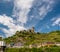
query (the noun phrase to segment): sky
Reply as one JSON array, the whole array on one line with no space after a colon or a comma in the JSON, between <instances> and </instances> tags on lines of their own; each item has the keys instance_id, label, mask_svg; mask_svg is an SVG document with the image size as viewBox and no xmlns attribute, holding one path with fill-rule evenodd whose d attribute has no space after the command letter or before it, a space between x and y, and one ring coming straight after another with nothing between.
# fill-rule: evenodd
<instances>
[{"instance_id":1,"label":"sky","mask_svg":"<svg viewBox=\"0 0 60 52\"><path fill-rule=\"evenodd\" d=\"M60 30L60 0L0 0L0 36L5 37L9 37L14 35L16 31L26 30L32 27L34 27L36 32L48 33L49 32L57 30Z\"/></svg>"}]
</instances>

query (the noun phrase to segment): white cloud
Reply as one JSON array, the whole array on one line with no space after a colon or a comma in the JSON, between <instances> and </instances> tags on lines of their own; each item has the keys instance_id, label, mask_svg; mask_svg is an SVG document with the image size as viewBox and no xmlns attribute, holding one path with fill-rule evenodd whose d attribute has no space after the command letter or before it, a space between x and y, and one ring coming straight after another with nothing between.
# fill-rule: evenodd
<instances>
[{"instance_id":1,"label":"white cloud","mask_svg":"<svg viewBox=\"0 0 60 52\"><path fill-rule=\"evenodd\" d=\"M5 25L9 27L11 27L12 24L13 26L13 19L12 18L7 16L4 14L5 15L0 15L0 23Z\"/></svg>"},{"instance_id":2,"label":"white cloud","mask_svg":"<svg viewBox=\"0 0 60 52\"><path fill-rule=\"evenodd\" d=\"M60 27L60 17L58 18L53 22L52 26L59 25Z\"/></svg>"},{"instance_id":3,"label":"white cloud","mask_svg":"<svg viewBox=\"0 0 60 52\"><path fill-rule=\"evenodd\" d=\"M16 25L14 20L10 17L9 17L4 14L5 15L0 15L0 23L3 24L3 25L8 27L10 29L2 28L1 29L6 35L6 37L12 36L17 30L21 31L19 30L24 30L25 28L24 27L19 25L19 24Z\"/></svg>"},{"instance_id":4,"label":"white cloud","mask_svg":"<svg viewBox=\"0 0 60 52\"><path fill-rule=\"evenodd\" d=\"M16 26L13 28L11 28L7 30L8 29L3 28L0 30L5 31L3 32L7 35L5 36L8 37L14 35L17 30L20 31L20 30L24 30L25 28L21 26Z\"/></svg>"},{"instance_id":5,"label":"white cloud","mask_svg":"<svg viewBox=\"0 0 60 52\"><path fill-rule=\"evenodd\" d=\"M30 21L30 20L28 20L29 18L28 16L27 18L29 11L30 13L30 8L32 8L34 1L36 4L35 0L25 0L27 1L23 0L15 0L14 3L13 15L11 16L16 17L17 17L17 20L19 24L20 22L24 24L26 24L27 21ZM37 19L44 19L42 18L46 16L44 15L48 15L46 14L52 10L52 5L53 7L54 0L41 0L43 1L37 0L37 2L36 6L38 4L38 5L42 5L43 2L46 2L43 4L44 5L40 7L40 13L39 11L40 17L35 18L37 17L36 16L34 17L33 18L33 19L37 18L35 19L39 18ZM39 4L38 3L39 1L41 4ZM30 19L32 19L32 17L30 17Z\"/></svg>"},{"instance_id":6,"label":"white cloud","mask_svg":"<svg viewBox=\"0 0 60 52\"><path fill-rule=\"evenodd\" d=\"M41 19L46 15L47 11L46 7L44 6L43 5L40 9L40 13Z\"/></svg>"},{"instance_id":7,"label":"white cloud","mask_svg":"<svg viewBox=\"0 0 60 52\"><path fill-rule=\"evenodd\" d=\"M30 21L28 20L29 17L27 17L29 12L30 12L30 8L32 8L33 3L35 0L14 0L14 8L13 8L13 12L12 13L13 13L12 17L15 17L16 18L16 20L13 20L13 18L10 17L5 15L0 15L0 23L6 26L9 28L8 30L6 28L1 28L2 31L4 31L5 34L6 34L6 37L11 36L18 30L22 30L25 29L24 24L26 24L27 21ZM40 7L40 12L39 13L40 13L40 17L38 19L40 19L40 17L44 17L51 10L52 3L53 3L52 0L42 0L43 2L47 2L42 7ZM31 19L34 19L35 17L32 14ZM36 24L37 22L36 20L34 20L34 24ZM4 0L4 1L8 1L9 2L13 0ZM50 28L47 26L47 28ZM46 4L48 5L46 6ZM39 0L38 0L39 3ZM32 26L33 24L31 25ZM42 4L41 2L40 2ZM37 4L36 4L37 5ZM36 21L36 22L35 21ZM32 22L33 23L33 22ZM21 23L21 24L20 23Z\"/></svg>"},{"instance_id":8,"label":"white cloud","mask_svg":"<svg viewBox=\"0 0 60 52\"><path fill-rule=\"evenodd\" d=\"M4 14L4 15L0 15L0 24L3 24L4 26L7 26L9 29L6 29L6 28L1 28L1 30L6 34L6 37L12 36L18 29L19 31L27 28L24 27L24 23L26 23L27 22L27 16L29 12L31 7L32 7L32 2L33 2L33 0L26 0L26 1L25 0L14 0L14 8L13 8L13 14L12 17L15 17L16 18L16 20L13 20L13 18L11 18L11 17L7 16ZM7 1L10 2L11 0L4 0L4 1ZM16 21L17 20L17 21Z\"/></svg>"},{"instance_id":9,"label":"white cloud","mask_svg":"<svg viewBox=\"0 0 60 52\"><path fill-rule=\"evenodd\" d=\"M27 16L29 12L31 7L32 7L33 0L25 0L27 1L23 0L15 0L14 3L13 16L17 17L17 21L22 23L26 23L27 21Z\"/></svg>"},{"instance_id":10,"label":"white cloud","mask_svg":"<svg viewBox=\"0 0 60 52\"><path fill-rule=\"evenodd\" d=\"M47 16L47 13L51 11L53 7L52 7L54 4L54 0L41 0L46 3L44 5L40 7L40 13L39 13L42 20L44 16L45 17L46 14Z\"/></svg>"}]
</instances>

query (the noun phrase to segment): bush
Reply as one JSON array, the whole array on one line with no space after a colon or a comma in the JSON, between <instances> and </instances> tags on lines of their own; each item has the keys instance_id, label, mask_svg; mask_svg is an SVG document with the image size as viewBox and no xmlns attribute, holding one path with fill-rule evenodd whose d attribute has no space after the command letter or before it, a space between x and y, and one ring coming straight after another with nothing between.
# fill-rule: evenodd
<instances>
[{"instance_id":1,"label":"bush","mask_svg":"<svg viewBox=\"0 0 60 52\"><path fill-rule=\"evenodd\" d=\"M5 52L60 52L60 47L56 47L55 45L55 47L53 46L51 47L46 47L34 48L7 48L6 47Z\"/></svg>"}]
</instances>

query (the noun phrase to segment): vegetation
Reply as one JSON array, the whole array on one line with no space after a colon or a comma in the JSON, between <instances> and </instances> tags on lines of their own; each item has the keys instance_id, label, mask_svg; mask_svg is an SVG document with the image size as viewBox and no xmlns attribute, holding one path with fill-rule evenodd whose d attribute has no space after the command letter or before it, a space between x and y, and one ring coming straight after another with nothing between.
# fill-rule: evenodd
<instances>
[{"instance_id":1,"label":"vegetation","mask_svg":"<svg viewBox=\"0 0 60 52\"><path fill-rule=\"evenodd\" d=\"M6 47L5 52L60 52L60 47L54 46L50 47L46 47L34 48L7 48Z\"/></svg>"},{"instance_id":2,"label":"vegetation","mask_svg":"<svg viewBox=\"0 0 60 52\"><path fill-rule=\"evenodd\" d=\"M60 42L60 31L55 31L48 33L42 33L36 32L38 33L33 32L35 33L29 31L23 30L25 31L18 31L12 36L4 39L4 40L7 44L20 42L24 43L25 45L36 44L43 42Z\"/></svg>"},{"instance_id":3,"label":"vegetation","mask_svg":"<svg viewBox=\"0 0 60 52\"><path fill-rule=\"evenodd\" d=\"M44 42L60 42L60 31L53 31L49 33L42 33L36 32L38 33L34 32L27 30L28 31L25 30L23 31L18 31L12 36L4 39L4 41L8 44L12 43L16 43L20 42L24 44L24 46L29 45L34 45ZM49 46L51 47L44 46L46 47L35 48L37 47L31 48L25 48L27 47L23 48L7 48L6 47L5 52L60 52L60 47L58 46Z\"/></svg>"}]
</instances>

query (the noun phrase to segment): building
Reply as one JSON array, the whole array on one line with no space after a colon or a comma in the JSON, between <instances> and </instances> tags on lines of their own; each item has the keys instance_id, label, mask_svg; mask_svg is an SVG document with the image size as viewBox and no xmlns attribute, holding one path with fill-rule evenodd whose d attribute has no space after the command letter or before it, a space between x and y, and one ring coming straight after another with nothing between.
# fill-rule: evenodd
<instances>
[{"instance_id":1,"label":"building","mask_svg":"<svg viewBox=\"0 0 60 52\"><path fill-rule=\"evenodd\" d=\"M34 32L34 27L32 27L31 32L35 33Z\"/></svg>"},{"instance_id":2,"label":"building","mask_svg":"<svg viewBox=\"0 0 60 52\"><path fill-rule=\"evenodd\" d=\"M55 42L55 45L60 46L60 42Z\"/></svg>"},{"instance_id":3,"label":"building","mask_svg":"<svg viewBox=\"0 0 60 52\"><path fill-rule=\"evenodd\" d=\"M6 47L5 43L2 38L1 36L0 38L0 52L4 52L4 51Z\"/></svg>"},{"instance_id":4,"label":"building","mask_svg":"<svg viewBox=\"0 0 60 52\"><path fill-rule=\"evenodd\" d=\"M32 27L32 28L27 31L30 32L34 33L34 27Z\"/></svg>"},{"instance_id":5,"label":"building","mask_svg":"<svg viewBox=\"0 0 60 52\"><path fill-rule=\"evenodd\" d=\"M0 41L0 52L4 52L4 51L6 47L5 42L4 41Z\"/></svg>"}]
</instances>

